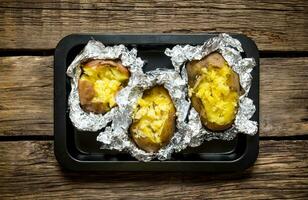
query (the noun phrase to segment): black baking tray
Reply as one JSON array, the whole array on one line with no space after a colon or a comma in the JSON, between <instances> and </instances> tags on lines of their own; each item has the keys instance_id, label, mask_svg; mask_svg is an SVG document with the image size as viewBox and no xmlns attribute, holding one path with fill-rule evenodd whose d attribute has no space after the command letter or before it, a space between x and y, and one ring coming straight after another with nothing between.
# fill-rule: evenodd
<instances>
[{"instance_id":1,"label":"black baking tray","mask_svg":"<svg viewBox=\"0 0 308 200\"><path fill-rule=\"evenodd\" d=\"M188 44L193 45L202 44L207 40L219 34L202 34L134 34L105 34L101 35L93 34L74 34L64 37L58 44L55 51L54 64L54 133L55 145L54 149L57 160L64 168L76 171L194 171L217 172L230 172L241 171L253 165L258 156L259 148L259 134L251 136L240 134L233 141L226 141L216 140L205 142L200 146L195 148L189 148L173 155L171 160L165 161L154 160L149 162L139 162L127 153L100 149L100 143L95 140L99 132L83 132L76 130L70 121L68 113L68 96L70 92L70 81L66 74L66 69L75 57L83 48L90 39L98 40L107 45L123 44L130 48L137 48L138 52L138 56L145 60L146 65L144 67L144 72L158 68L173 68L170 59L164 53L166 47L171 48L177 44ZM229 34L240 41L245 52L243 57L253 57L257 64L252 73L253 79L251 88L248 96L253 100L256 107L256 111L252 118L259 123L259 54L256 44L246 36L238 34Z\"/></svg>"}]
</instances>

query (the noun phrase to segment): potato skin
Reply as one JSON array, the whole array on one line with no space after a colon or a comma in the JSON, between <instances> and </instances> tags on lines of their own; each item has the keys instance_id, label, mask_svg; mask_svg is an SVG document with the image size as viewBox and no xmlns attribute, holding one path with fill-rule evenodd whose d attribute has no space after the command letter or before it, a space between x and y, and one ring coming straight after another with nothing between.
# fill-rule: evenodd
<instances>
[{"instance_id":1,"label":"potato skin","mask_svg":"<svg viewBox=\"0 0 308 200\"><path fill-rule=\"evenodd\" d=\"M164 121L162 130L160 136L161 143L156 143L154 142L149 138L147 136L138 134L136 130L138 129L137 124L138 121L134 119L132 124L130 127L130 133L133 140L140 149L142 149L147 152L154 153L160 151L158 150L168 144L175 131L176 115L176 110L173 104L173 102L168 113L168 116L165 121ZM157 88L162 91L164 90L168 91L162 86L154 86ZM148 95L145 93L151 92L152 88L144 92L144 95ZM169 97L172 102L170 95Z\"/></svg>"},{"instance_id":2,"label":"potato skin","mask_svg":"<svg viewBox=\"0 0 308 200\"><path fill-rule=\"evenodd\" d=\"M196 60L187 63L186 67L188 78L188 84L190 88L194 88L197 82L199 77L201 76L201 72L202 68L206 68L209 66L220 68L223 66L226 61L225 60L220 54L215 52L198 61ZM197 94L193 93L191 95L191 101L192 105L199 114L201 119L202 124L207 128L213 131L221 131L230 128L234 121L234 120L229 123L224 125L220 125L209 121L207 118L207 114L200 98L195 95ZM229 85L230 89L234 91L238 94L240 94L240 87L238 74L232 71L232 73L230 77L230 81Z\"/></svg>"},{"instance_id":3,"label":"potato skin","mask_svg":"<svg viewBox=\"0 0 308 200\"><path fill-rule=\"evenodd\" d=\"M107 111L106 106L103 106L101 103L92 101L95 95L94 85L91 81L79 79L78 82L78 89L81 107L87 112L92 112L98 114L105 114ZM99 59L95 60L92 60L83 64L83 66L86 66L95 70L99 70L107 65L113 67L114 67L122 73L128 75L126 76L130 76L130 73L126 67L122 65L121 61L119 60L104 60Z\"/></svg>"}]
</instances>

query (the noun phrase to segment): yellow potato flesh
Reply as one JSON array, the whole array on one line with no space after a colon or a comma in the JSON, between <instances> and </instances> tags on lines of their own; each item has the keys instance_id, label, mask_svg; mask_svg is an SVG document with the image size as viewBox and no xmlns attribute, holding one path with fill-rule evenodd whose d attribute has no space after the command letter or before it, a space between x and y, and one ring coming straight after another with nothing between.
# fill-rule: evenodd
<instances>
[{"instance_id":1,"label":"yellow potato flesh","mask_svg":"<svg viewBox=\"0 0 308 200\"><path fill-rule=\"evenodd\" d=\"M83 73L80 79L88 81L92 83L95 93L95 95L91 101L94 103L102 103L105 108L107 113L110 109L116 106L116 104L115 97L117 93L122 87L123 83L128 81L129 77L129 73L123 73L120 71L115 67L107 65L105 65L98 68L89 67L85 66L81 69L83 69Z\"/></svg>"},{"instance_id":2,"label":"yellow potato flesh","mask_svg":"<svg viewBox=\"0 0 308 200\"><path fill-rule=\"evenodd\" d=\"M237 103L239 98L239 94L230 87L231 83L230 84L231 78L233 72L231 68L226 63L221 67L209 66L205 68L202 68L201 73L194 87L189 90L190 94L195 93L196 97L200 99L207 115L207 120L212 123L220 125L227 125L233 122L237 111Z\"/></svg>"},{"instance_id":3,"label":"yellow potato flesh","mask_svg":"<svg viewBox=\"0 0 308 200\"><path fill-rule=\"evenodd\" d=\"M135 107L133 116L134 120L134 127L133 132L135 132L138 137L145 137L153 143L156 144L161 144L166 141L163 141L162 132L165 126L169 117L169 113L175 110L173 103L167 91L162 89L158 87L153 87L155 88L150 89L148 93L141 98L138 99L137 106Z\"/></svg>"}]
</instances>

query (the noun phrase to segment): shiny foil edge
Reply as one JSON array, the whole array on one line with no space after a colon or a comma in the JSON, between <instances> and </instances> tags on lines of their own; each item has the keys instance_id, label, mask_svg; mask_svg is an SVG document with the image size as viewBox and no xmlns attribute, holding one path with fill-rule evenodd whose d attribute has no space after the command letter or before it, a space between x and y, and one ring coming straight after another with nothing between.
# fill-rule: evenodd
<instances>
[{"instance_id":1,"label":"shiny foil edge","mask_svg":"<svg viewBox=\"0 0 308 200\"><path fill-rule=\"evenodd\" d=\"M102 42L91 39L84 48L75 58L69 66L66 73L70 77L71 85L71 91L69 95L68 101L69 111L69 116L73 124L78 130L85 131L98 131L104 128L108 123L112 121L114 117L119 111L119 106L113 108L108 112L104 114L87 113L81 108L78 90L78 81L82 72L80 66L81 63L86 61L90 59L120 59L123 65L130 71L131 75L128 85L135 81L136 77L140 74L143 74L142 69L144 63L137 55L137 49L128 50L123 44L112 46L105 46Z\"/></svg>"},{"instance_id":2,"label":"shiny foil edge","mask_svg":"<svg viewBox=\"0 0 308 200\"><path fill-rule=\"evenodd\" d=\"M187 116L190 105L190 102L186 100L186 87L185 82L175 70L165 69L157 69L146 73L142 76L139 77L138 82L136 82L120 92L116 99L117 103L122 105L120 111L119 115L117 115L117 119L112 122L110 126L107 126L105 130L101 132L96 140L102 143L102 149L112 149L120 151L125 151L129 153L138 160L146 162L155 158L162 160L170 159L172 152L178 152L184 149L191 143L191 139L197 134L196 130L192 129L191 128L186 121ZM156 85L162 85L167 89L176 108L176 131L168 144L156 153L148 153L138 148L130 137L129 128L132 122L133 109L136 104L138 98L142 96L144 91Z\"/></svg>"},{"instance_id":3,"label":"shiny foil edge","mask_svg":"<svg viewBox=\"0 0 308 200\"><path fill-rule=\"evenodd\" d=\"M194 60L199 60L213 52L219 52L229 64L234 72L236 72L239 76L240 84L244 91L244 94L240 96L238 109L235 120L231 128L224 131L216 132L210 131L204 128L201 123L200 116L192 106L189 112L189 126L194 127L194 129L199 130L198 134L191 140L192 142L189 146L199 146L205 140L221 139L222 140L231 140L235 138L239 132L250 135L256 134L258 130L258 125L256 121L250 120L256 110L255 106L250 98L247 97L251 86L252 77L251 72L256 64L255 60L252 58L242 58L241 53L243 50L240 41L227 34L223 33L208 40L202 45L193 46L189 45L176 45L171 49L167 48L164 53L170 57L173 65L176 71L181 74L182 79L187 83L188 81L186 67L185 68L186 62Z\"/></svg>"}]
</instances>

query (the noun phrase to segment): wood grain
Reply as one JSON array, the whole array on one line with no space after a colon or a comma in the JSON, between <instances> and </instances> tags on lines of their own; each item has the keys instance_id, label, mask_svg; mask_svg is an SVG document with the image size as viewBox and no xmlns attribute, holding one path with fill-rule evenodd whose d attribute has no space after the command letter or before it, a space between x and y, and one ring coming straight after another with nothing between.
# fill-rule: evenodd
<instances>
[{"instance_id":1,"label":"wood grain","mask_svg":"<svg viewBox=\"0 0 308 200\"><path fill-rule=\"evenodd\" d=\"M276 136L299 135L308 135L308 58L262 58L260 65L260 116L261 136Z\"/></svg>"},{"instance_id":2,"label":"wood grain","mask_svg":"<svg viewBox=\"0 0 308 200\"><path fill-rule=\"evenodd\" d=\"M0 48L5 49L53 49L61 38L72 33L105 33L109 32L122 33L135 33L139 32L148 33L186 33L209 32L229 32L246 34L255 40L260 50L281 51L308 51L308 43L303 41L308 41L308 10L308 1L303 0L259 1L251 0L247 1L243 0L207 1L193 0L179 1L175 0L169 1L158 0L154 1L148 0L144 1L139 0L127 1L123 0L115 1L108 0L100 1L77 1L67 0L45 1L29 0L16 1L0 0Z\"/></svg>"},{"instance_id":3,"label":"wood grain","mask_svg":"<svg viewBox=\"0 0 308 200\"><path fill-rule=\"evenodd\" d=\"M53 135L53 57L37 57L25 56L23 57L1 57L0 60L0 123L0 135Z\"/></svg>"},{"instance_id":4,"label":"wood grain","mask_svg":"<svg viewBox=\"0 0 308 200\"><path fill-rule=\"evenodd\" d=\"M21 56L23 57L0 57L0 135L53 135L53 57ZM303 135L308 135L308 58L261 58L260 88L260 136L280 136Z\"/></svg>"},{"instance_id":5,"label":"wood grain","mask_svg":"<svg viewBox=\"0 0 308 200\"><path fill-rule=\"evenodd\" d=\"M131 173L127 172L109 173L98 172L88 173L78 173L63 171L59 168L58 164L53 155L53 144L49 141L17 141L15 142L0 142L0 199L14 199L18 197L25 199L57 199L61 198L70 199L144 199L150 198L161 199L249 199L280 199L284 198L293 199L307 199L308 195L308 141L261 141L259 158L253 167L243 173L214 175L199 173L161 173L145 172Z\"/></svg>"}]
</instances>

